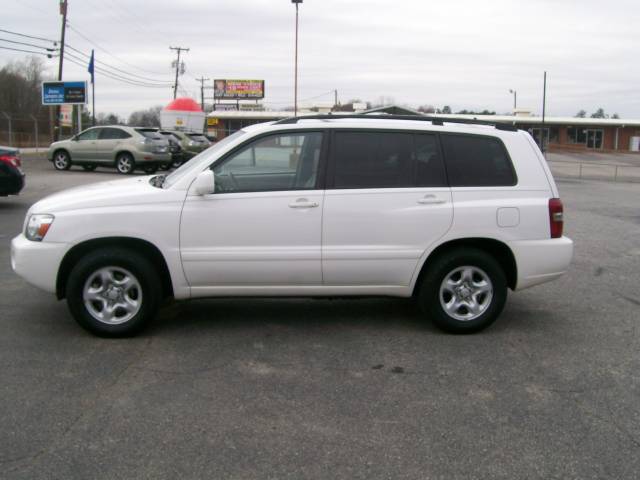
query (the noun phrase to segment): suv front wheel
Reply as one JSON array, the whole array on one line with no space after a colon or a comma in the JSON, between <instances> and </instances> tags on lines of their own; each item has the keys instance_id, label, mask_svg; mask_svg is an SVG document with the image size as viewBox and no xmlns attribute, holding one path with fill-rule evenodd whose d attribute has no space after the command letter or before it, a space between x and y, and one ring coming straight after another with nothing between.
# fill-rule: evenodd
<instances>
[{"instance_id":1,"label":"suv front wheel","mask_svg":"<svg viewBox=\"0 0 640 480\"><path fill-rule=\"evenodd\" d=\"M156 270L148 259L131 251L119 248L105 248L90 253L82 258L71 270L67 283L66 291L67 303L76 321L85 329L99 336L114 337L130 336L138 332L156 315L160 304L162 287Z\"/></svg>"},{"instance_id":2,"label":"suv front wheel","mask_svg":"<svg viewBox=\"0 0 640 480\"><path fill-rule=\"evenodd\" d=\"M54 168L61 171L65 170L69 170L71 166L71 160L69 155L65 150L60 150L55 153L53 159Z\"/></svg>"},{"instance_id":3,"label":"suv front wheel","mask_svg":"<svg viewBox=\"0 0 640 480\"><path fill-rule=\"evenodd\" d=\"M469 247L452 250L438 256L428 268L418 292L418 300L421 308L439 328L452 333L471 333L479 331L491 325L500 314L505 304L507 293L507 284L504 272L495 258L482 250Z\"/></svg>"}]
</instances>

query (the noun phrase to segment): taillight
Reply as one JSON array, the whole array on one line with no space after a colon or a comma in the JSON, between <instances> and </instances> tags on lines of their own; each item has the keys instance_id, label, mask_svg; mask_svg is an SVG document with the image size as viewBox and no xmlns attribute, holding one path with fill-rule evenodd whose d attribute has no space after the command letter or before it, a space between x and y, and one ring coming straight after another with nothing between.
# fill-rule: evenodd
<instances>
[{"instance_id":1,"label":"taillight","mask_svg":"<svg viewBox=\"0 0 640 480\"><path fill-rule=\"evenodd\" d=\"M562 237L563 231L563 206L562 201L558 198L551 198L549 201L549 210L550 228L551 238L558 238Z\"/></svg>"},{"instance_id":2,"label":"taillight","mask_svg":"<svg viewBox=\"0 0 640 480\"><path fill-rule=\"evenodd\" d=\"M20 167L21 165L20 158L16 156L10 155L0 155L0 162L6 163L10 166L15 167Z\"/></svg>"}]
</instances>

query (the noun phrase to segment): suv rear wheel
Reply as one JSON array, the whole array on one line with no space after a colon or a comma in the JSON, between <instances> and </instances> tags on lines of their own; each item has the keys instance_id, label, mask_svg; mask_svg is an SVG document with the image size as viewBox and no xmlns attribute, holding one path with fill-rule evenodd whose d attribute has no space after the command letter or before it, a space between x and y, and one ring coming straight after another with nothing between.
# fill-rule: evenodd
<instances>
[{"instance_id":1,"label":"suv rear wheel","mask_svg":"<svg viewBox=\"0 0 640 480\"><path fill-rule=\"evenodd\" d=\"M418 300L421 308L439 328L452 333L470 333L480 331L493 323L502 311L507 297L507 284L505 275L499 263L490 255L482 250L471 248L458 248L440 255L428 267L418 293Z\"/></svg>"},{"instance_id":2,"label":"suv rear wheel","mask_svg":"<svg viewBox=\"0 0 640 480\"><path fill-rule=\"evenodd\" d=\"M98 336L113 337L131 336L139 332L156 314L160 304L162 287L157 272L149 260L129 250L114 247L97 250L83 257L72 269L69 276L66 289L67 303L76 321L85 329Z\"/></svg>"},{"instance_id":3,"label":"suv rear wheel","mask_svg":"<svg viewBox=\"0 0 640 480\"><path fill-rule=\"evenodd\" d=\"M133 156L129 153L122 153L117 156L116 162L116 168L119 173L125 174L129 174L133 172L135 168L135 161Z\"/></svg>"}]
</instances>

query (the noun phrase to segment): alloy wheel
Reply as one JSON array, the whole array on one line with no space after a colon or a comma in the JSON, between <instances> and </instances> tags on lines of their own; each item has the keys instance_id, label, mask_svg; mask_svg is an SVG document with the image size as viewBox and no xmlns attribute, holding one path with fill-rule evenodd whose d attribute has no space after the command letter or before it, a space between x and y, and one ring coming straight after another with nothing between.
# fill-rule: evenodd
<instances>
[{"instance_id":1,"label":"alloy wheel","mask_svg":"<svg viewBox=\"0 0 640 480\"><path fill-rule=\"evenodd\" d=\"M100 322L111 325L121 324L127 322L139 312L142 304L142 289L139 281L131 272L120 267L110 266L99 269L89 276L83 288L83 299L86 310L91 316Z\"/></svg>"},{"instance_id":2,"label":"alloy wheel","mask_svg":"<svg viewBox=\"0 0 640 480\"><path fill-rule=\"evenodd\" d=\"M476 319L484 313L490 305L493 297L493 285L489 276L481 269L475 266L461 266L446 274L440 286L439 297L441 306L448 316L460 321L468 321Z\"/></svg>"}]
</instances>

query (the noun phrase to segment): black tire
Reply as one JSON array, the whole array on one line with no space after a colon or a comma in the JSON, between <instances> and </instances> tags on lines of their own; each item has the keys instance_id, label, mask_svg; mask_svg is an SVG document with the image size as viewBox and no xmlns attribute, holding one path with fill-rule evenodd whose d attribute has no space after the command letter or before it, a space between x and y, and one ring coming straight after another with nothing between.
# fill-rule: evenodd
<instances>
[{"instance_id":1,"label":"black tire","mask_svg":"<svg viewBox=\"0 0 640 480\"><path fill-rule=\"evenodd\" d=\"M504 271L494 257L482 250L471 247L462 247L444 252L430 262L418 290L418 301L421 309L440 329L452 333L472 333L480 331L492 324L503 310L507 295L507 284ZM445 279L450 279L450 283L444 284ZM488 288L490 292L482 292Z\"/></svg>"},{"instance_id":2,"label":"black tire","mask_svg":"<svg viewBox=\"0 0 640 480\"><path fill-rule=\"evenodd\" d=\"M156 165L151 165L143 167L143 171L147 174L153 174L157 172L158 170L158 166Z\"/></svg>"},{"instance_id":3,"label":"black tire","mask_svg":"<svg viewBox=\"0 0 640 480\"><path fill-rule=\"evenodd\" d=\"M83 328L96 335L104 337L121 337L134 335L141 331L147 323L155 317L160 306L162 287L158 272L147 258L127 249L113 247L96 250L86 255L74 266L69 275L66 287L67 304L74 318ZM101 272L111 272L114 282L103 282ZM89 298L85 304L85 294L100 297L92 302ZM128 287L122 282L129 278ZM132 307L131 303L136 303L137 307ZM102 320L97 315L105 315Z\"/></svg>"},{"instance_id":4,"label":"black tire","mask_svg":"<svg viewBox=\"0 0 640 480\"><path fill-rule=\"evenodd\" d=\"M86 171L92 172L92 171L96 170L97 166L95 165L83 165L82 168Z\"/></svg>"},{"instance_id":5,"label":"black tire","mask_svg":"<svg viewBox=\"0 0 640 480\"><path fill-rule=\"evenodd\" d=\"M119 154L116 159L116 163L115 165L118 172L122 174L132 174L135 169L135 158L129 153L125 152Z\"/></svg>"},{"instance_id":6,"label":"black tire","mask_svg":"<svg viewBox=\"0 0 640 480\"><path fill-rule=\"evenodd\" d=\"M54 152L53 159L53 164L55 169L60 171L69 170L71 166L71 158L68 152L64 150L59 150Z\"/></svg>"}]
</instances>

